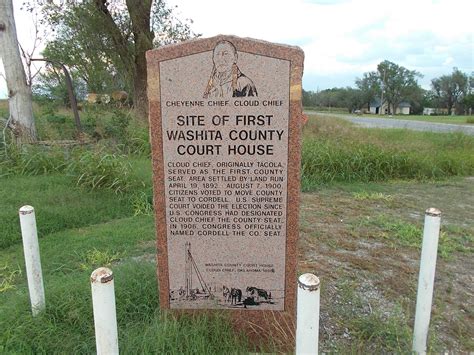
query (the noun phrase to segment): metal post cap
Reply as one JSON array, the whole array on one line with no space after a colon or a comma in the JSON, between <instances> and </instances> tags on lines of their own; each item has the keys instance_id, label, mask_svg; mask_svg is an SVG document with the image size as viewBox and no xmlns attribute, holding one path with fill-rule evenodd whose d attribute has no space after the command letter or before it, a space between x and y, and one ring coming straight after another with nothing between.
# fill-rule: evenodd
<instances>
[{"instance_id":1,"label":"metal post cap","mask_svg":"<svg viewBox=\"0 0 474 355\"><path fill-rule=\"evenodd\" d=\"M441 211L439 209L431 207L432 208L428 208L425 212L425 216L426 215L434 217L440 217L441 215Z\"/></svg>"},{"instance_id":2,"label":"metal post cap","mask_svg":"<svg viewBox=\"0 0 474 355\"><path fill-rule=\"evenodd\" d=\"M91 283L107 283L113 280L113 271L108 268L104 267L100 267L92 272L91 277Z\"/></svg>"},{"instance_id":3,"label":"metal post cap","mask_svg":"<svg viewBox=\"0 0 474 355\"><path fill-rule=\"evenodd\" d=\"M298 286L301 288L305 290L314 291L318 290L320 286L320 281L318 277L313 274L309 273L305 273L305 274L300 275L298 279Z\"/></svg>"},{"instance_id":4,"label":"metal post cap","mask_svg":"<svg viewBox=\"0 0 474 355\"><path fill-rule=\"evenodd\" d=\"M34 212L34 207L33 207L29 205L24 205L26 206L22 206L19 210L19 213L23 215L30 214Z\"/></svg>"}]
</instances>

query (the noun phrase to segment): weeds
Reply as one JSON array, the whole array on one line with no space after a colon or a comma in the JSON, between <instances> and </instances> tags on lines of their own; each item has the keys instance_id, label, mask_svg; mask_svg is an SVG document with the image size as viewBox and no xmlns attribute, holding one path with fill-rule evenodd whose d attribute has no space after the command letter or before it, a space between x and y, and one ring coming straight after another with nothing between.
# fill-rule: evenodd
<instances>
[{"instance_id":1,"label":"weeds","mask_svg":"<svg viewBox=\"0 0 474 355\"><path fill-rule=\"evenodd\" d=\"M345 338L348 342L342 342L334 349L336 353L402 353L409 352L412 332L407 322L406 312L397 304L386 304L380 303L379 299L373 295L373 286L367 283L361 284L351 278L340 278L335 287L337 291L330 302L338 304L334 311L344 327ZM373 303L374 310L370 304Z\"/></svg>"},{"instance_id":2,"label":"weeds","mask_svg":"<svg viewBox=\"0 0 474 355\"><path fill-rule=\"evenodd\" d=\"M20 268L13 269L6 264L5 265L5 266L0 267L0 293L10 290L11 290L15 288L15 284L22 273Z\"/></svg>"},{"instance_id":3,"label":"weeds","mask_svg":"<svg viewBox=\"0 0 474 355\"><path fill-rule=\"evenodd\" d=\"M121 257L120 253L115 253L107 250L103 251L97 250L96 248L86 251L81 258L82 260L80 264L80 269L86 271L93 270L98 267L109 267L115 262L119 261Z\"/></svg>"},{"instance_id":4,"label":"weeds","mask_svg":"<svg viewBox=\"0 0 474 355\"><path fill-rule=\"evenodd\" d=\"M443 179L452 176L466 176L474 173L474 138L461 133L445 134L399 130L383 130L360 128L352 126L347 122L343 122L335 118L313 117L305 127L303 134L301 178L304 191L314 190L318 185L336 182L360 182L383 181L396 179L411 180Z\"/></svg>"},{"instance_id":5,"label":"weeds","mask_svg":"<svg viewBox=\"0 0 474 355\"><path fill-rule=\"evenodd\" d=\"M75 178L76 185L88 188L92 190L101 188L113 190L116 193L121 193L128 189L130 182L129 178L131 167L127 161L125 156L113 153L108 153L104 149L94 150L89 150L82 148L75 148L69 151L67 148L55 147L48 149L41 147L32 147L18 148L12 145L8 150L8 156L2 155L0 162L0 177L12 175L31 176L59 173L67 173Z\"/></svg>"},{"instance_id":6,"label":"weeds","mask_svg":"<svg viewBox=\"0 0 474 355\"><path fill-rule=\"evenodd\" d=\"M4 176L15 175L33 176L37 175L57 173L65 170L67 166L67 154L62 148L54 147L47 149L42 147L24 146L20 148L13 144L6 146L6 150L0 153L0 177Z\"/></svg>"},{"instance_id":7,"label":"weeds","mask_svg":"<svg viewBox=\"0 0 474 355\"><path fill-rule=\"evenodd\" d=\"M377 200L387 202L392 202L394 198L392 195L388 195L380 192L370 192L363 191L359 192L355 192L352 194L355 199L360 201L369 200Z\"/></svg>"},{"instance_id":8,"label":"weeds","mask_svg":"<svg viewBox=\"0 0 474 355\"><path fill-rule=\"evenodd\" d=\"M405 315L399 307L395 308L388 317L379 311L368 314L370 315L356 317L349 321L349 327L357 340L353 341L356 348L360 347L364 348L367 344L371 344L370 348L381 351L380 344L383 344L383 352L405 353L411 348L411 330L407 323Z\"/></svg>"},{"instance_id":9,"label":"weeds","mask_svg":"<svg viewBox=\"0 0 474 355\"><path fill-rule=\"evenodd\" d=\"M68 166L68 171L76 176L76 182L77 186L87 187L91 190L102 188L108 189L118 193L124 193L131 185L130 177L131 165L127 161L125 156L107 153L102 151L85 151L74 157Z\"/></svg>"},{"instance_id":10,"label":"weeds","mask_svg":"<svg viewBox=\"0 0 474 355\"><path fill-rule=\"evenodd\" d=\"M134 212L134 216L142 215L146 215L149 216L153 214L153 198L152 194L148 194L142 191L141 191L132 196L131 201Z\"/></svg>"},{"instance_id":11,"label":"weeds","mask_svg":"<svg viewBox=\"0 0 474 355\"><path fill-rule=\"evenodd\" d=\"M373 218L367 218L359 223L359 227L365 226L377 226L379 231L373 235L378 238L382 238L388 241L392 247L400 246L421 249L423 237L423 231L422 227L404 221L393 217L381 214ZM473 250L474 240L474 236L464 229L447 226L442 226L439 237L438 248L438 254L441 258L450 259L455 252L466 253L471 253Z\"/></svg>"}]
</instances>

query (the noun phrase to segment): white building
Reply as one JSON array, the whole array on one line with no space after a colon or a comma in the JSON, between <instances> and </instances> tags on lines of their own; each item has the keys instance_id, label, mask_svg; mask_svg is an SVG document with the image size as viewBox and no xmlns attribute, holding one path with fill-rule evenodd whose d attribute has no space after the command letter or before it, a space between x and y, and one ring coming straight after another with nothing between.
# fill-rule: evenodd
<instances>
[{"instance_id":1,"label":"white building","mask_svg":"<svg viewBox=\"0 0 474 355\"><path fill-rule=\"evenodd\" d=\"M374 99L370 104L369 112L373 114L389 114L389 111L387 102L383 103L382 107L381 107L379 99ZM409 115L410 113L411 104L407 102L404 101L399 104L395 111L396 116L397 115L399 114L404 115Z\"/></svg>"}]
</instances>

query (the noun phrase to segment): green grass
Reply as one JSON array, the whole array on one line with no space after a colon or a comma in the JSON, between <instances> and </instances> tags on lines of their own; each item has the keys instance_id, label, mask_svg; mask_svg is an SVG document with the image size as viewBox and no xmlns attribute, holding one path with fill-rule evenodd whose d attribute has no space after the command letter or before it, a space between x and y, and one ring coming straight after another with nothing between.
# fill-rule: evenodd
<instances>
[{"instance_id":1,"label":"green grass","mask_svg":"<svg viewBox=\"0 0 474 355\"><path fill-rule=\"evenodd\" d=\"M2 204L0 211L0 224L3 228L0 232L0 249L22 241L17 217L19 208L24 205L32 205L35 209L38 226L38 234L40 238L51 233L68 229L101 223L118 218L140 214L152 214L151 165L150 160L145 157L121 156L99 151L81 151L77 158L70 158L69 167L55 168L65 164L64 152L55 151L42 151L39 155L42 159L36 159L37 155L30 157L23 155L26 161L14 165L13 173L5 174L0 180L0 200Z\"/></svg>"},{"instance_id":2,"label":"green grass","mask_svg":"<svg viewBox=\"0 0 474 355\"><path fill-rule=\"evenodd\" d=\"M393 201L394 197L392 195L388 195L380 192L373 192L362 191L358 192L355 192L352 194L356 200L364 201L365 200L371 200L389 202Z\"/></svg>"},{"instance_id":3,"label":"green grass","mask_svg":"<svg viewBox=\"0 0 474 355\"><path fill-rule=\"evenodd\" d=\"M412 332L408 324L409 318L401 307L397 305L389 305L391 309L384 312L370 307L361 295L363 285L359 285L353 280L343 278L337 281L337 286L338 290L337 299L339 315L344 319L344 326L351 338L349 342L336 345L335 349L335 353L405 353L410 349ZM386 316L389 311L390 317Z\"/></svg>"},{"instance_id":4,"label":"green grass","mask_svg":"<svg viewBox=\"0 0 474 355\"><path fill-rule=\"evenodd\" d=\"M367 349L367 344L372 344L375 348L379 347L377 350L381 352L386 352L403 353L410 349L412 332L407 323L406 316L399 308L388 317L384 316L383 311L377 311L365 316L356 317L348 323L356 339L352 346L352 350L359 349L357 350ZM383 348L380 349L380 344L383 344Z\"/></svg>"},{"instance_id":5,"label":"green grass","mask_svg":"<svg viewBox=\"0 0 474 355\"><path fill-rule=\"evenodd\" d=\"M147 137L141 125L130 135L132 125L113 131L111 126L125 122L108 116L106 122L88 128L103 136L103 154L129 154L120 158L127 167L127 188L117 194L113 189L99 184L94 179L112 171L112 176L122 176L122 165L113 159L102 164L101 155L91 157L73 171L88 172L89 183L78 186L76 174L66 175L66 169L57 169L53 154L42 153L19 164L25 172L15 171L0 179L0 223L2 227L0 245L0 353L94 353L95 347L89 278L92 271L98 266L109 266L114 270L120 348L123 353L218 354L276 351L270 343L256 350L244 336L231 327L225 313L217 312L176 317L159 310L155 262L155 232L152 206L151 167ZM330 182L345 185L352 194L348 197L364 203L397 203L392 192L388 193L371 182L393 179L434 179L473 173L474 140L461 134L437 134L391 130L372 130L355 128L350 124L336 119L312 118L304 130L303 157L303 187L307 189L318 188ZM401 308L385 313L376 309L369 314L358 312L366 306L358 296L350 291L352 284L341 284L342 304L332 305L347 319L345 325L352 336L352 346L335 346L341 352L406 352L410 347L411 333L407 313ZM18 218L18 208L25 204L33 205L36 209L47 304L46 312L36 318L31 318ZM420 248L422 227L402 220L386 218L382 215L370 221L362 220L353 228L368 228L374 237L395 248ZM445 226L440 239L440 255L447 258L456 253L472 253L473 237L463 227ZM60 131L69 121L62 122L61 112L42 118L52 137L66 138ZM89 114L89 120L100 119L100 114ZM62 161L64 152L57 151L57 161Z\"/></svg>"},{"instance_id":6,"label":"green grass","mask_svg":"<svg viewBox=\"0 0 474 355\"><path fill-rule=\"evenodd\" d=\"M314 190L318 185L333 182L360 182L383 181L398 179L416 179L420 180L433 179L440 179L456 176L468 176L474 174L474 138L460 133L452 133L446 134L400 130L391 130L358 128L349 123L333 118L311 116L303 132L302 167L302 183L303 191Z\"/></svg>"},{"instance_id":7,"label":"green grass","mask_svg":"<svg viewBox=\"0 0 474 355\"><path fill-rule=\"evenodd\" d=\"M363 228L369 226L376 227L378 231L374 232L372 228L372 237L383 239L393 248L402 247L408 247L421 249L423 237L423 226L407 222L403 220L390 216L381 214L373 218L369 218L359 221L357 228ZM462 253L469 254L474 251L474 236L466 229L449 225L441 227L438 245L438 254L441 258L448 259L452 257L455 253Z\"/></svg>"},{"instance_id":8,"label":"green grass","mask_svg":"<svg viewBox=\"0 0 474 355\"><path fill-rule=\"evenodd\" d=\"M2 227L0 254L0 353L95 353L95 345L89 277L92 271L99 266L110 266L114 271L120 351L124 353L212 354L243 353L256 350L243 335L235 331L225 313L174 316L168 312L160 311L154 258L156 254L154 220L152 215L151 166L149 158L128 156L130 189L120 195L109 189L101 189L89 184L78 186L75 177L53 169L37 172L27 172L23 175L11 174L0 179L0 200L2 204L0 211L0 223ZM47 306L46 311L36 318L31 317L18 218L18 208L25 204L34 205L36 213ZM91 158L90 165L97 166L97 161ZM273 350L270 345L262 349ZM82 170L92 170L82 165ZM37 166L49 166L38 162Z\"/></svg>"},{"instance_id":9,"label":"green grass","mask_svg":"<svg viewBox=\"0 0 474 355\"><path fill-rule=\"evenodd\" d=\"M0 179L0 199L2 206L0 213L1 236L0 241L0 249L21 242L21 237L18 218L18 209L24 205L32 205L35 209L38 228L38 234L40 238L52 233L68 229L101 223L133 214L133 208L128 200L128 196L119 196L110 191L99 190L95 191L90 191L75 186L71 177L64 175L42 175L38 176L17 176Z\"/></svg>"},{"instance_id":10,"label":"green grass","mask_svg":"<svg viewBox=\"0 0 474 355\"><path fill-rule=\"evenodd\" d=\"M165 312L159 311L156 287L156 272L154 263L128 261L114 266L114 272L119 341L119 347L122 353L210 354L242 353L248 352L249 348L244 337L233 332L229 322L222 314L210 315L173 317ZM72 353L89 354L95 352L95 345L89 277L90 272L76 273L51 277L45 281L47 308L45 312L36 318L31 318L27 296L27 290L23 287L15 291L15 296L3 301L0 307L0 326L2 330L0 337L0 353Z\"/></svg>"},{"instance_id":11,"label":"green grass","mask_svg":"<svg viewBox=\"0 0 474 355\"><path fill-rule=\"evenodd\" d=\"M334 107L320 106L316 107L310 106L305 106L303 109L306 111L313 111L329 113L334 114L349 114L349 112L347 108L343 107Z\"/></svg>"},{"instance_id":12,"label":"green grass","mask_svg":"<svg viewBox=\"0 0 474 355\"><path fill-rule=\"evenodd\" d=\"M243 336L233 331L229 322L223 314L175 317L159 310L156 274L156 264L143 256L154 256L156 252L154 245L155 234L153 217L141 216L116 220L103 224L53 233L40 240L40 246L47 307L45 313L36 318L31 318L21 246L15 245L0 251L2 262L8 271L1 275L9 275L16 270L9 288L0 292L0 353L94 353L95 346L89 276L97 266L109 265L113 269L115 277L119 346L123 353L164 353L177 354L188 353L211 354L235 352L239 353L248 352L251 348Z\"/></svg>"}]
</instances>

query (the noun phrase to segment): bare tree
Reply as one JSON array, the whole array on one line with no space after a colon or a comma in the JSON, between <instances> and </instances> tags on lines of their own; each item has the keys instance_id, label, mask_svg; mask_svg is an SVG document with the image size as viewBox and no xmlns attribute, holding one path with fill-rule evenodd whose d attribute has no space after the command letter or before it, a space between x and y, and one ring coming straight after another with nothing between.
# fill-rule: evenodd
<instances>
[{"instance_id":1,"label":"bare tree","mask_svg":"<svg viewBox=\"0 0 474 355\"><path fill-rule=\"evenodd\" d=\"M7 124L11 130L17 144L29 143L37 141L37 135L33 113L31 88L28 84L21 58L17 36L13 9L12 0L0 0L0 53L3 63L5 71L5 76L8 89L10 117Z\"/></svg>"},{"instance_id":2,"label":"bare tree","mask_svg":"<svg viewBox=\"0 0 474 355\"><path fill-rule=\"evenodd\" d=\"M41 68L37 68L33 66L32 60L35 56L36 51L42 43L42 38L40 35L38 16L36 8L27 9L31 14L34 27L34 37L33 44L30 50L24 48L19 42L19 46L25 67L27 83L28 86L32 87L33 79L40 73Z\"/></svg>"}]
</instances>

